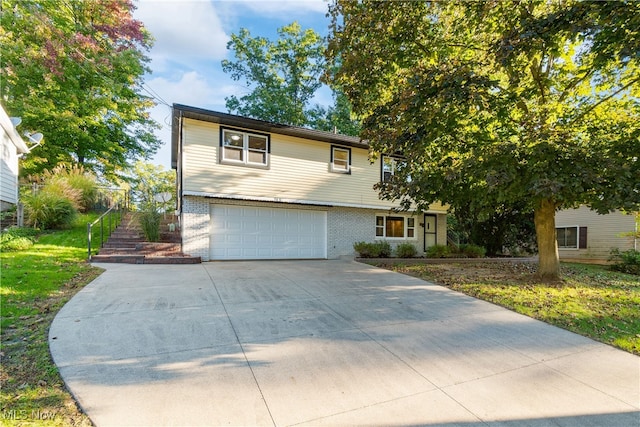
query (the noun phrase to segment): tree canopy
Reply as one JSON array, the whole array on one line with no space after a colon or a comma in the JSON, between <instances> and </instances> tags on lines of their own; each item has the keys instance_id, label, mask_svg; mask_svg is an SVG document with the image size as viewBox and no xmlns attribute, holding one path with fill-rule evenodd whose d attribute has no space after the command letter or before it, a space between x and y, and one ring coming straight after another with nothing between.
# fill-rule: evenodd
<instances>
[{"instance_id":1,"label":"tree canopy","mask_svg":"<svg viewBox=\"0 0 640 427\"><path fill-rule=\"evenodd\" d=\"M158 126L147 113L154 101L140 94L140 87L148 60L143 51L150 46L151 38L140 22L132 18L133 3L127 0L89 1L57 0L39 0L35 1L2 0L2 16L0 20L1 98L11 115L22 117L21 129L43 132L46 141L23 160L23 173L37 173L63 162L76 162L88 168L108 174L126 166L132 159L148 157L156 151L160 143L152 132Z\"/></svg>"},{"instance_id":2,"label":"tree canopy","mask_svg":"<svg viewBox=\"0 0 640 427\"><path fill-rule=\"evenodd\" d=\"M358 122L351 118L351 112L348 100L340 92L334 91L334 106L327 108L312 104L313 97L322 85L320 78L325 72L325 58L326 40L312 29L304 29L296 22L277 29L279 37L275 42L263 37L253 37L247 29L242 28L238 34L232 34L227 46L234 54L235 60L222 60L222 68L236 81L243 81L249 90L247 94L240 96L232 95L226 98L226 107L230 112L258 119L279 123L331 131L335 129L344 134L356 134L359 129Z\"/></svg>"},{"instance_id":3,"label":"tree canopy","mask_svg":"<svg viewBox=\"0 0 640 427\"><path fill-rule=\"evenodd\" d=\"M141 161L137 161L133 166L129 175L123 177L124 181L128 184L133 201L139 209L144 210L152 206L159 206L161 211L166 211L171 210L175 207L176 193L176 172L173 170L165 170L163 166L153 164ZM167 193L171 194L170 199L160 203L156 198L156 196L163 193Z\"/></svg>"},{"instance_id":4,"label":"tree canopy","mask_svg":"<svg viewBox=\"0 0 640 427\"><path fill-rule=\"evenodd\" d=\"M369 141L375 153L402 155L406 160L390 181L379 186L382 197L399 200L407 207L414 203L421 209L438 200L451 205L455 209L465 209L470 200L482 201L487 210L498 205L512 206L522 203L534 213L540 260L539 275L550 278L558 277L559 267L554 218L556 210L585 204L602 213L620 208L637 209L640 204L640 53L640 2L548 2L540 1L432 2L381 2L338 0L331 5L332 29L327 57L340 67L331 80L344 90L357 115L363 117L363 137Z\"/></svg>"}]
</instances>

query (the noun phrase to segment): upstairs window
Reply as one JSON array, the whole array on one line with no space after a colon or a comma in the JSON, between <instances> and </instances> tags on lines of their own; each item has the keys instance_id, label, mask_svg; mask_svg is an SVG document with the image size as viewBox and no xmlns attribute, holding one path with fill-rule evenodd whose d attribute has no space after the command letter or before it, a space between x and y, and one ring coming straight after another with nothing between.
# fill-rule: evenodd
<instances>
[{"instance_id":1,"label":"upstairs window","mask_svg":"<svg viewBox=\"0 0 640 427\"><path fill-rule=\"evenodd\" d=\"M389 182L396 173L399 167L407 165L404 159L395 157L388 156L382 155L381 174L381 182ZM411 177L407 176L405 181L410 182L411 181Z\"/></svg>"},{"instance_id":2,"label":"upstairs window","mask_svg":"<svg viewBox=\"0 0 640 427\"><path fill-rule=\"evenodd\" d=\"M231 129L221 128L221 163L244 165L251 166L264 167L268 166L270 148L269 145L269 136L267 135Z\"/></svg>"},{"instance_id":3,"label":"upstairs window","mask_svg":"<svg viewBox=\"0 0 640 427\"><path fill-rule=\"evenodd\" d=\"M342 173L350 174L351 158L351 151L349 148L345 148L336 146L331 146L331 161L330 168L331 172Z\"/></svg>"},{"instance_id":4,"label":"upstairs window","mask_svg":"<svg viewBox=\"0 0 640 427\"><path fill-rule=\"evenodd\" d=\"M382 158L382 167L381 182L389 182L395 173L397 166L397 161L394 157L384 156Z\"/></svg>"}]
</instances>

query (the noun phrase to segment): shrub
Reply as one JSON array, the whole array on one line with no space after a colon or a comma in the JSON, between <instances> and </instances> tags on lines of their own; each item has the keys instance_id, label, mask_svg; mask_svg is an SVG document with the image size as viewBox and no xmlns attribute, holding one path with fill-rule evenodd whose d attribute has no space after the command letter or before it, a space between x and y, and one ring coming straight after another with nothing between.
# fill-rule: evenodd
<instances>
[{"instance_id":1,"label":"shrub","mask_svg":"<svg viewBox=\"0 0 640 427\"><path fill-rule=\"evenodd\" d=\"M382 258L386 258L391 256L392 250L392 249L389 243L385 241L379 241L381 242L377 242L373 243L374 247L374 253L375 257Z\"/></svg>"},{"instance_id":2,"label":"shrub","mask_svg":"<svg viewBox=\"0 0 640 427\"><path fill-rule=\"evenodd\" d=\"M47 229L64 228L71 226L76 217L77 212L71 200L60 194L55 191L48 191L46 188L35 194L26 195L23 199L28 224L35 228Z\"/></svg>"},{"instance_id":3,"label":"shrub","mask_svg":"<svg viewBox=\"0 0 640 427\"><path fill-rule=\"evenodd\" d=\"M370 244L363 241L359 241L361 242L355 242L353 245L354 250L357 252L360 257L365 258L369 258L371 257L370 250Z\"/></svg>"},{"instance_id":4,"label":"shrub","mask_svg":"<svg viewBox=\"0 0 640 427\"><path fill-rule=\"evenodd\" d=\"M155 242L159 241L160 236L160 232L161 214L154 208L150 208L144 211L139 214L139 221L144 235L147 241L151 242Z\"/></svg>"},{"instance_id":5,"label":"shrub","mask_svg":"<svg viewBox=\"0 0 640 427\"><path fill-rule=\"evenodd\" d=\"M426 252L426 257L429 258L445 258L449 256L450 252L449 247L445 245L436 245L429 247Z\"/></svg>"},{"instance_id":6,"label":"shrub","mask_svg":"<svg viewBox=\"0 0 640 427\"><path fill-rule=\"evenodd\" d=\"M389 243L385 241L381 241L379 242L370 243L362 242L356 242L353 246L356 251L363 258L385 258L390 257L392 251L391 247Z\"/></svg>"},{"instance_id":7,"label":"shrub","mask_svg":"<svg viewBox=\"0 0 640 427\"><path fill-rule=\"evenodd\" d=\"M98 197L98 190L95 176L86 171L82 165L74 165L70 166L62 165L58 165L50 171L45 170L43 176L46 183L45 187L50 189L57 188L57 191L71 200L78 211L86 212L92 209Z\"/></svg>"},{"instance_id":8,"label":"shrub","mask_svg":"<svg viewBox=\"0 0 640 427\"><path fill-rule=\"evenodd\" d=\"M618 248L611 250L609 260L615 263L611 265L611 269L613 270L636 275L640 275L640 251L633 249L621 252Z\"/></svg>"},{"instance_id":9,"label":"shrub","mask_svg":"<svg viewBox=\"0 0 640 427\"><path fill-rule=\"evenodd\" d=\"M477 245L469 244L459 245L459 253L469 258L481 258L485 256L486 252L485 248Z\"/></svg>"},{"instance_id":10,"label":"shrub","mask_svg":"<svg viewBox=\"0 0 640 427\"><path fill-rule=\"evenodd\" d=\"M0 234L0 251L18 251L27 249L33 245L35 241L35 237L39 231L31 228L11 227Z\"/></svg>"},{"instance_id":11,"label":"shrub","mask_svg":"<svg viewBox=\"0 0 640 427\"><path fill-rule=\"evenodd\" d=\"M403 244L399 244L396 248L396 255L400 258L410 258L415 257L417 253L417 249L416 248L413 244L407 243L401 243Z\"/></svg>"}]
</instances>

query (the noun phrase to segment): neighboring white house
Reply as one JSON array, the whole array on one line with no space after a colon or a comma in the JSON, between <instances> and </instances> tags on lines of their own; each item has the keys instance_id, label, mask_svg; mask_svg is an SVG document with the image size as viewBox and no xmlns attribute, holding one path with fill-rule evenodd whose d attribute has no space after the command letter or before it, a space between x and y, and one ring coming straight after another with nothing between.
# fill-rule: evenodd
<instances>
[{"instance_id":1,"label":"neighboring white house","mask_svg":"<svg viewBox=\"0 0 640 427\"><path fill-rule=\"evenodd\" d=\"M397 203L380 199L374 185L394 173L395 158L383 156L372 164L369 159L369 146L358 138L262 121L181 105L174 105L172 133L172 167L177 170L178 205L181 221L184 253L200 257L204 260L254 259L328 259L355 255L353 244L359 241L387 240L393 247L400 243L412 243L420 253L433 244L446 244L446 208L439 204L433 205L425 212L399 212Z\"/></svg>"},{"instance_id":2,"label":"neighboring white house","mask_svg":"<svg viewBox=\"0 0 640 427\"><path fill-rule=\"evenodd\" d=\"M555 217L559 256L563 259L582 259L605 260L609 257L611 249L617 248L623 251L630 249L639 249L637 239L627 234L637 231L637 227L634 215L616 211L609 214L600 215L585 206L579 208L563 210L556 213Z\"/></svg>"},{"instance_id":3,"label":"neighboring white house","mask_svg":"<svg viewBox=\"0 0 640 427\"><path fill-rule=\"evenodd\" d=\"M17 132L11 120L0 104L0 136L2 140L0 174L0 210L5 211L18 203L18 163L19 155L30 152L28 147Z\"/></svg>"}]
</instances>

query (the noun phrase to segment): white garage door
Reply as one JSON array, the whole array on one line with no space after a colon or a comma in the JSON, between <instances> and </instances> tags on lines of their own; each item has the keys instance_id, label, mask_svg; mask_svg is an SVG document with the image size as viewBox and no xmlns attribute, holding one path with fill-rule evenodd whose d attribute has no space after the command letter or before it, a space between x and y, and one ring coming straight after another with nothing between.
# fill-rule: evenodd
<instances>
[{"instance_id":1,"label":"white garage door","mask_svg":"<svg viewBox=\"0 0 640 427\"><path fill-rule=\"evenodd\" d=\"M259 259L299 259L326 258L326 211L222 205L211 205L211 236L210 245L211 259L218 260Z\"/></svg>"}]
</instances>

